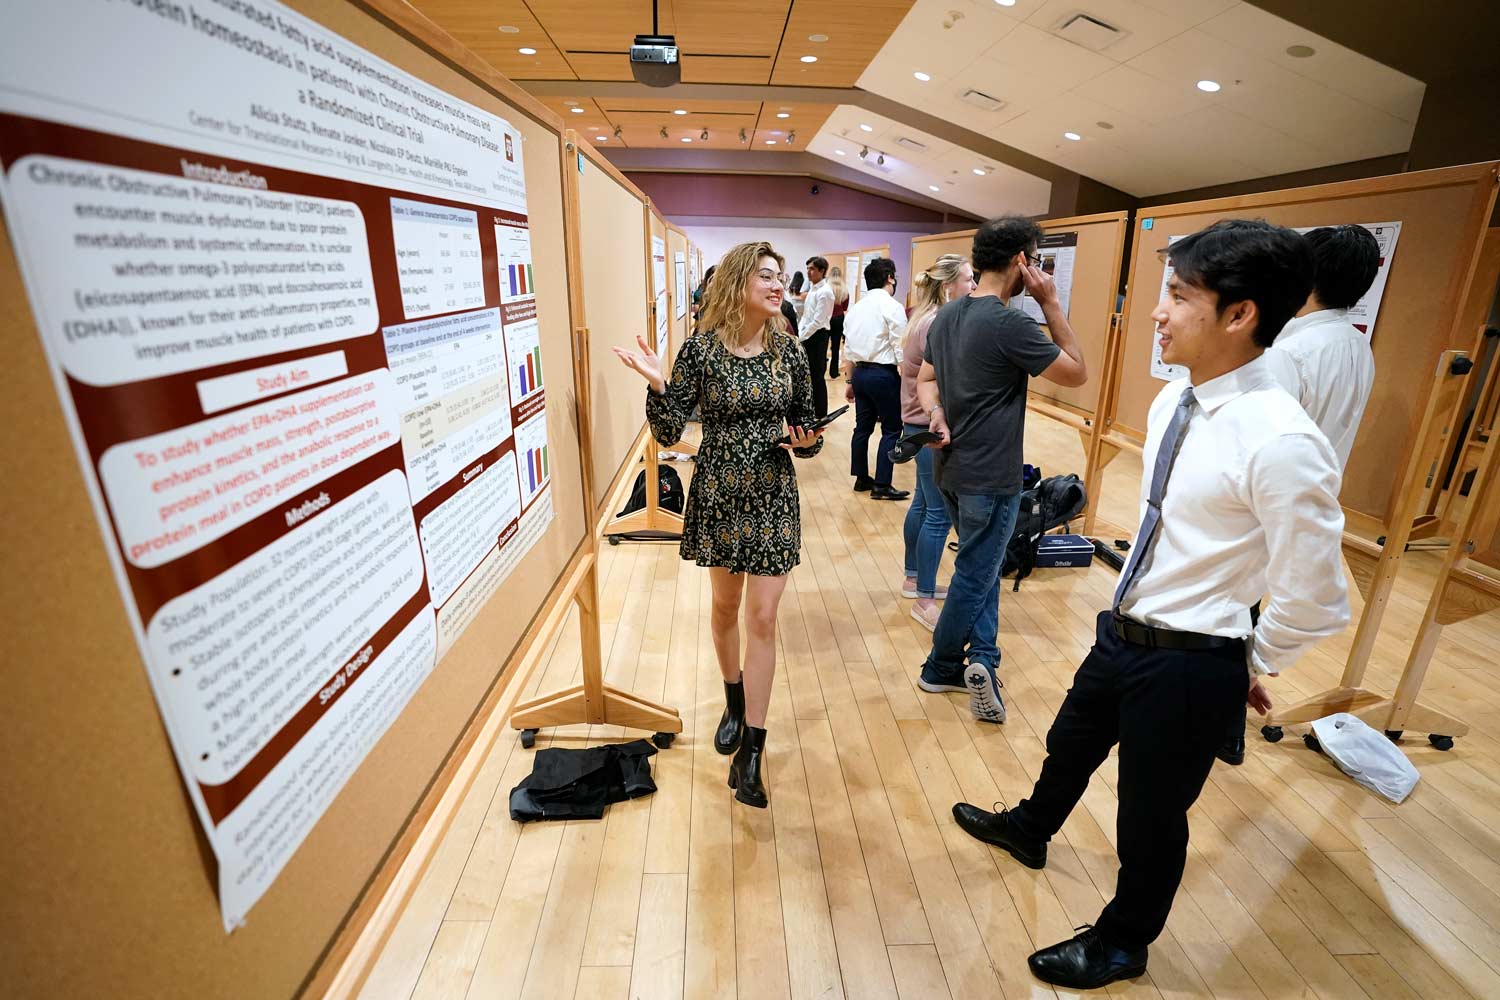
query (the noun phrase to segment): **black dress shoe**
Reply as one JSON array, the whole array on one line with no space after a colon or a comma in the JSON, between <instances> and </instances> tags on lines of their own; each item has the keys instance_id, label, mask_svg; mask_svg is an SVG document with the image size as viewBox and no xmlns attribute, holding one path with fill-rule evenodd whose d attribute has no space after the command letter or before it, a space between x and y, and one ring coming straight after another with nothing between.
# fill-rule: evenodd
<instances>
[{"instance_id":1,"label":"black dress shoe","mask_svg":"<svg viewBox=\"0 0 1500 1000\"><path fill-rule=\"evenodd\" d=\"M722 755L733 754L740 744L744 725L744 689L743 681L732 684L725 681L726 707L716 730L714 742L716 751Z\"/></svg>"},{"instance_id":2,"label":"black dress shoe","mask_svg":"<svg viewBox=\"0 0 1500 1000\"><path fill-rule=\"evenodd\" d=\"M875 485L871 491L871 498L879 500L892 500L896 501L908 499L911 495L909 491L895 489L889 486Z\"/></svg>"},{"instance_id":3,"label":"black dress shoe","mask_svg":"<svg viewBox=\"0 0 1500 1000\"><path fill-rule=\"evenodd\" d=\"M853 489L856 492L869 492L873 489L875 485L873 480L867 477L856 477Z\"/></svg>"},{"instance_id":4,"label":"black dress shoe","mask_svg":"<svg viewBox=\"0 0 1500 1000\"><path fill-rule=\"evenodd\" d=\"M1215 754L1218 759L1232 766L1238 766L1243 764L1245 755L1245 741L1243 735L1239 735L1224 742Z\"/></svg>"},{"instance_id":5,"label":"black dress shoe","mask_svg":"<svg viewBox=\"0 0 1500 1000\"><path fill-rule=\"evenodd\" d=\"M761 775L764 758L766 729L746 726L744 730L744 738L729 770L728 785L735 790L735 799L755 808L767 808L768 798Z\"/></svg>"},{"instance_id":6,"label":"black dress shoe","mask_svg":"<svg viewBox=\"0 0 1500 1000\"><path fill-rule=\"evenodd\" d=\"M1019 862L1032 869L1042 869L1046 864L1047 843L1032 840L1021 835L1012 824L1007 810L991 812L964 802L955 804L952 810L955 819L964 831L977 839L1001 848L1009 853Z\"/></svg>"},{"instance_id":7,"label":"black dress shoe","mask_svg":"<svg viewBox=\"0 0 1500 1000\"><path fill-rule=\"evenodd\" d=\"M1146 972L1148 952L1145 948L1133 951L1112 947L1104 942L1095 928L1086 925L1079 934L1073 938L1033 953L1027 960L1031 971L1039 979L1050 984L1076 990L1096 989L1118 980L1138 977Z\"/></svg>"}]
</instances>

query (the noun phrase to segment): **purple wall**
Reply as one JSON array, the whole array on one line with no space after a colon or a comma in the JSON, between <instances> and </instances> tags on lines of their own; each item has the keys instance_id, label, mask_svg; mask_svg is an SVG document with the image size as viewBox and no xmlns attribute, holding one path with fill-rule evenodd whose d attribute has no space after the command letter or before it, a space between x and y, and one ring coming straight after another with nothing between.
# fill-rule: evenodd
<instances>
[{"instance_id":1,"label":"purple wall","mask_svg":"<svg viewBox=\"0 0 1500 1000\"><path fill-rule=\"evenodd\" d=\"M952 223L940 212L804 176L696 173L627 172L626 176L650 197L665 217L694 217L832 220L930 225L938 232L943 228L965 229L971 225L967 218ZM814 185L819 188L819 195L810 194Z\"/></svg>"}]
</instances>

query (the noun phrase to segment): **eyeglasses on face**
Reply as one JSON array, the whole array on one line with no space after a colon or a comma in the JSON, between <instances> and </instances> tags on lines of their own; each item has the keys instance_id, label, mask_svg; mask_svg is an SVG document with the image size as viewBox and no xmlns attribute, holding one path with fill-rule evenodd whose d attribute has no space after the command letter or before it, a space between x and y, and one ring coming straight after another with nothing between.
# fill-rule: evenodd
<instances>
[{"instance_id":1,"label":"eyeglasses on face","mask_svg":"<svg viewBox=\"0 0 1500 1000\"><path fill-rule=\"evenodd\" d=\"M758 278L761 282L767 285L782 285L783 283L779 274L769 269L762 269L754 272L754 276Z\"/></svg>"},{"instance_id":2,"label":"eyeglasses on face","mask_svg":"<svg viewBox=\"0 0 1500 1000\"><path fill-rule=\"evenodd\" d=\"M1036 255L1028 254L1027 257L1028 262L1033 266L1040 268L1044 265L1044 258L1038 254Z\"/></svg>"}]
</instances>

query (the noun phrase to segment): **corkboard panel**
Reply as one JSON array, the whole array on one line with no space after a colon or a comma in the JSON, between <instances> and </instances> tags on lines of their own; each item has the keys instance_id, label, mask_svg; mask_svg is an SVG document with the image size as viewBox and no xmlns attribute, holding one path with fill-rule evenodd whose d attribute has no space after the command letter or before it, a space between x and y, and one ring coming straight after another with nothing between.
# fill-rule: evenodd
<instances>
[{"instance_id":1,"label":"corkboard panel","mask_svg":"<svg viewBox=\"0 0 1500 1000\"><path fill-rule=\"evenodd\" d=\"M20 998L111 997L117 1000L296 995L390 848L571 556L586 536L579 444L572 416L570 321L562 224L560 123L524 114L362 10L339 0L295 0L289 5L355 43L464 100L504 117L523 132L538 300L548 399L556 519L520 569L504 584L369 754L241 928L229 935L221 927L213 864L165 736L16 266L8 230L0 234L0 332L9 350L1 413L14 434L0 461L0 472L11 485L1 537L7 569L0 581L7 649L0 732L9 808L1 821L5 891L0 907L7 996Z\"/></svg>"},{"instance_id":2,"label":"corkboard panel","mask_svg":"<svg viewBox=\"0 0 1500 1000\"><path fill-rule=\"evenodd\" d=\"M1080 387L1063 387L1040 378L1029 381L1031 395L1062 404L1091 417L1097 412L1111 317L1115 307L1129 214L1123 211L1098 215L1049 220L1039 223L1045 233L1077 232L1078 242L1068 316L1083 351L1089 380ZM912 239L911 275L930 267L942 254L955 253L970 258L975 229L961 232Z\"/></svg>"},{"instance_id":3,"label":"corkboard panel","mask_svg":"<svg viewBox=\"0 0 1500 1000\"><path fill-rule=\"evenodd\" d=\"M689 246L686 234L681 230L669 225L667 233L667 264L670 312L669 326L670 332L670 357L675 358L677 352L689 333L691 321L691 297L693 286ZM684 280L685 301L678 302L675 274L675 262L677 253L683 254L686 273ZM680 308L683 313L681 319L676 315Z\"/></svg>"},{"instance_id":4,"label":"corkboard panel","mask_svg":"<svg viewBox=\"0 0 1500 1000\"><path fill-rule=\"evenodd\" d=\"M649 337L651 290L646 201L591 158L584 159L579 185L580 209L580 254L590 346L595 504L603 504L619 470L633 457L632 451L644 425L645 386L640 376L625 367L610 349L615 345L637 350L636 337Z\"/></svg>"},{"instance_id":5,"label":"corkboard panel","mask_svg":"<svg viewBox=\"0 0 1500 1000\"><path fill-rule=\"evenodd\" d=\"M1495 192L1495 163L1463 166L1144 210L1136 222L1118 389L1113 410L1106 414L1105 430L1139 442L1143 439L1149 405L1164 383L1149 374L1154 327L1151 314L1157 303L1164 267L1160 253L1171 236L1189 234L1225 217L1260 218L1293 227L1401 221L1402 227L1374 332L1376 379L1345 475L1340 500L1346 509L1386 523L1398 500L1393 494L1413 446L1435 362L1443 349L1470 349L1474 331L1460 329L1459 313L1472 277Z\"/></svg>"}]
</instances>

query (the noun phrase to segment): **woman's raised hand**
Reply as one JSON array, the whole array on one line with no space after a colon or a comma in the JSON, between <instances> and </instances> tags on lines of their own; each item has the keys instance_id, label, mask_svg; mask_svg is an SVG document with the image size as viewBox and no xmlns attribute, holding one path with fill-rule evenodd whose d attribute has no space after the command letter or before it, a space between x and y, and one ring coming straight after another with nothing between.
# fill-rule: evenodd
<instances>
[{"instance_id":1,"label":"woman's raised hand","mask_svg":"<svg viewBox=\"0 0 1500 1000\"><path fill-rule=\"evenodd\" d=\"M640 351L633 351L617 346L611 348L624 365L639 374L648 381L653 391L659 394L665 393L665 383L659 357L652 351L643 337L637 336L637 341Z\"/></svg>"}]
</instances>

